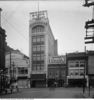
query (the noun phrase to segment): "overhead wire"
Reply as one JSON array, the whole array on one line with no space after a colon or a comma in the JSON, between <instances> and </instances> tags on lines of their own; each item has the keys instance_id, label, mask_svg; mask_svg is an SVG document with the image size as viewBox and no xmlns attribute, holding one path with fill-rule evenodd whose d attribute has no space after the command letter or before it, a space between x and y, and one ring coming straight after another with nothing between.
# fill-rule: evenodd
<instances>
[{"instance_id":1,"label":"overhead wire","mask_svg":"<svg viewBox=\"0 0 94 100\"><path fill-rule=\"evenodd\" d=\"M13 12L12 12L8 15L7 19L10 19L16 11L17 8L20 7L21 4L19 3L16 7ZM7 13L4 12L3 14L6 14L3 16L7 16ZM3 21L2 23L4 23Z\"/></svg>"},{"instance_id":2,"label":"overhead wire","mask_svg":"<svg viewBox=\"0 0 94 100\"><path fill-rule=\"evenodd\" d=\"M11 29L14 29L18 35L20 35L22 37L28 42L28 39L26 37L25 38L23 34L19 34L18 30L11 24L7 21L8 20L3 17L3 19L5 19L8 25L9 26L13 28ZM23 49L21 48L18 49L22 52L23 52ZM13 44L17 45L14 43L13 43Z\"/></svg>"},{"instance_id":3,"label":"overhead wire","mask_svg":"<svg viewBox=\"0 0 94 100\"><path fill-rule=\"evenodd\" d=\"M28 39L16 29L14 25L8 22L9 21L5 18L3 17L5 16L1 17L5 20L6 20L6 21L16 32L16 33L22 37L27 41Z\"/></svg>"}]
</instances>

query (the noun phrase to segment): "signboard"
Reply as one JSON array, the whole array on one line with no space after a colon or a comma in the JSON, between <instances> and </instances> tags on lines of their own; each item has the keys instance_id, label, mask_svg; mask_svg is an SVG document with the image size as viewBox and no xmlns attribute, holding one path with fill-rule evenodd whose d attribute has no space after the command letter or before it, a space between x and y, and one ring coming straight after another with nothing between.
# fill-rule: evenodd
<instances>
[{"instance_id":1,"label":"signboard","mask_svg":"<svg viewBox=\"0 0 94 100\"><path fill-rule=\"evenodd\" d=\"M82 79L85 77L78 75L76 75L78 76L73 75L75 76L67 76L68 79ZM85 76L86 79L88 77L86 76Z\"/></svg>"},{"instance_id":2,"label":"signboard","mask_svg":"<svg viewBox=\"0 0 94 100\"><path fill-rule=\"evenodd\" d=\"M46 78L46 74L31 74L31 79L34 80L45 80Z\"/></svg>"},{"instance_id":3,"label":"signboard","mask_svg":"<svg viewBox=\"0 0 94 100\"><path fill-rule=\"evenodd\" d=\"M94 75L94 56L89 56L88 59L88 74L90 75Z\"/></svg>"},{"instance_id":4,"label":"signboard","mask_svg":"<svg viewBox=\"0 0 94 100\"><path fill-rule=\"evenodd\" d=\"M64 56L57 56L55 57L51 57L49 61L49 64L66 64L66 57Z\"/></svg>"}]
</instances>

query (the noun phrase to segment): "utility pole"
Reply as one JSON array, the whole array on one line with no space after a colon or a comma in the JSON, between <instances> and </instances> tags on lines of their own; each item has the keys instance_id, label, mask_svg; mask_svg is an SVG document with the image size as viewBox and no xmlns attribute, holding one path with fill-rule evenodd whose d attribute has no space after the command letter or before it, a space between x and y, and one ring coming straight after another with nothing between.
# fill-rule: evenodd
<instances>
[{"instance_id":1,"label":"utility pole","mask_svg":"<svg viewBox=\"0 0 94 100\"><path fill-rule=\"evenodd\" d=\"M0 7L0 28L1 26L1 13L2 9Z\"/></svg>"},{"instance_id":2,"label":"utility pole","mask_svg":"<svg viewBox=\"0 0 94 100\"><path fill-rule=\"evenodd\" d=\"M86 60L87 62L86 57L86 45L84 49L85 49L85 62L84 69L83 82L83 95L85 93L86 81L85 74L86 76Z\"/></svg>"},{"instance_id":3,"label":"utility pole","mask_svg":"<svg viewBox=\"0 0 94 100\"><path fill-rule=\"evenodd\" d=\"M14 80L15 77L14 76L14 65L15 67L14 61L12 65L13 71L12 75Z\"/></svg>"},{"instance_id":4,"label":"utility pole","mask_svg":"<svg viewBox=\"0 0 94 100\"><path fill-rule=\"evenodd\" d=\"M11 64L11 50L10 53L10 69L9 67L10 71L10 81L12 77L12 75Z\"/></svg>"}]
</instances>

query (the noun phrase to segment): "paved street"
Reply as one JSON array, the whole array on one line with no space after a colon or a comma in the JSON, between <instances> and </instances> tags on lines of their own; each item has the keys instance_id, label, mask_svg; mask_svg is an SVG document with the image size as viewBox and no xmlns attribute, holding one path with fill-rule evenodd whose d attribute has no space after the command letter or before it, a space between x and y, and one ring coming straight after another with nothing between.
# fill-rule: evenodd
<instances>
[{"instance_id":1,"label":"paved street","mask_svg":"<svg viewBox=\"0 0 94 100\"><path fill-rule=\"evenodd\" d=\"M0 96L0 98L77 98L75 96L83 94L82 93L82 88L33 88L29 89L20 89L20 91L18 92L12 93L14 94L9 94ZM92 94L94 94L94 90L93 92L94 89L92 89ZM85 95L87 95L86 93Z\"/></svg>"}]
</instances>

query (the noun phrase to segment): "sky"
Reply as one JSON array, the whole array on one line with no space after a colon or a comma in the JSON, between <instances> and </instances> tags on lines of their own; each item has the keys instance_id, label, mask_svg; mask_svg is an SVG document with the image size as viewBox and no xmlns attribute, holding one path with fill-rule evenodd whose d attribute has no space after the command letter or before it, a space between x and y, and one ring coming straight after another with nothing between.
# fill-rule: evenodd
<instances>
[{"instance_id":1,"label":"sky","mask_svg":"<svg viewBox=\"0 0 94 100\"><path fill-rule=\"evenodd\" d=\"M47 10L48 14L49 22L54 36L58 41L58 54L61 55L66 54L64 53L78 52L76 51L82 52L84 51L85 43L84 38L86 33L84 32L86 31L84 27L87 20L92 18L92 8L83 7L84 1L82 0L76 0L54 1L55 0L49 1L41 1L42 0L38 1L0 1L0 7L3 9L1 18L1 22L2 28L6 30L6 36L7 34L6 40L8 45L13 48L21 50L21 52L22 52L28 56L29 56L29 28L30 12L38 11L38 3L39 1L39 10ZM86 45L87 50L94 50L94 46L93 44L90 44Z\"/></svg>"}]
</instances>

